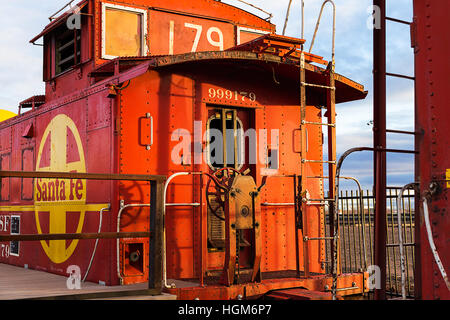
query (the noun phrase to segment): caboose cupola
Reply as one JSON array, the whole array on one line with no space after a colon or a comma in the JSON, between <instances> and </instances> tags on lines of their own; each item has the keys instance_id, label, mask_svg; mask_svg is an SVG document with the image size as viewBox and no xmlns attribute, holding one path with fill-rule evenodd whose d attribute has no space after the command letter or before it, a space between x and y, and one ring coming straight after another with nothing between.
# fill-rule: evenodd
<instances>
[{"instance_id":1,"label":"caboose cupola","mask_svg":"<svg viewBox=\"0 0 450 320\"><path fill-rule=\"evenodd\" d=\"M118 57L142 57L162 55L170 55L206 51L222 51L256 38L262 35L275 32L275 26L266 20L227 4L212 0L181 1L141 0L130 2L107 0L83 0L77 4L73 0L49 18L51 21L40 34L29 41L35 45L42 37L44 54L43 79L46 83L46 98L47 102L80 89L88 87L92 84L89 74L92 70L105 63Z\"/></svg>"}]
</instances>

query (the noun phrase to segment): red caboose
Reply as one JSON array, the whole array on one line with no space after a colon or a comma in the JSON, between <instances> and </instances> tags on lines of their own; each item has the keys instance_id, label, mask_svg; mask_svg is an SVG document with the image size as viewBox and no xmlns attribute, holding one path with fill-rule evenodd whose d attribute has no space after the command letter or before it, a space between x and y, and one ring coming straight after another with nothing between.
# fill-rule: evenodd
<instances>
[{"instance_id":1,"label":"red caboose","mask_svg":"<svg viewBox=\"0 0 450 320\"><path fill-rule=\"evenodd\" d=\"M132 2L87 0L52 21L32 42L43 40L45 95L29 98L20 104L20 115L0 124L1 171L20 171L160 175L168 177L164 192L164 241L160 250L163 257L163 286L180 298L223 299L260 296L272 290L299 288L324 292L333 285L333 276L327 272L326 249L334 238L326 235L326 208L333 200L333 193L325 199L323 166L328 165L331 173L335 168L335 104L364 98L366 94L362 86L334 72L334 59L329 63L321 57L303 51L304 40L276 35L274 24L238 8L213 0L180 1L136 0ZM147 182L105 181L59 178L3 178L1 186L1 220L3 233L46 234L148 231L150 193ZM2 243L7 249L0 262L66 275L69 265L78 265L85 280L111 285L143 282L148 280L149 240L145 238L116 240L58 240ZM334 276L340 295L359 294L365 291L364 273L340 274ZM323 158L323 128L329 134L328 159Z\"/></svg>"}]
</instances>

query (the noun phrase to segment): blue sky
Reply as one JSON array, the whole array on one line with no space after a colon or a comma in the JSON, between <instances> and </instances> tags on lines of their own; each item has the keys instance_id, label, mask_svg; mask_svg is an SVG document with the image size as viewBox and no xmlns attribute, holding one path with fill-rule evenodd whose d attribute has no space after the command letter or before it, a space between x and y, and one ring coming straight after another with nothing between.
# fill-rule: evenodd
<instances>
[{"instance_id":1,"label":"blue sky","mask_svg":"<svg viewBox=\"0 0 450 320\"><path fill-rule=\"evenodd\" d=\"M0 40L0 80L2 84L0 91L0 108L17 112L18 103L31 96L44 93L44 87L42 81L42 48L29 44L29 40L41 31L49 21L48 17L69 1L67 0L17 0L0 2L0 19L3 31ZM335 0L337 9L336 36L336 71L364 85L369 92L366 100L337 105L337 133L338 155L351 147L360 146L372 146L372 127L367 124L372 118L372 31L366 26L369 18L368 8L372 5L372 0ZM414 130L414 87L412 81L400 79L388 79L388 128L402 130ZM405 25L398 25L388 21L387 42L388 72L414 75L414 59L410 43L409 28ZM388 155L388 185L403 185L413 181L413 157L409 155ZM367 153L350 156L343 166L342 175L358 177L365 188L370 189L372 185L372 155ZM331 50L331 7L327 6L312 53L324 56L325 59L329 59ZM245 0L273 14L272 22L277 25L277 33L282 34L288 0ZM322 0L305 0L305 38L309 47ZM387 1L387 15L393 17L410 21L412 17L412 0ZM300 37L300 0L293 0L286 36ZM414 142L412 136L388 134L388 147L412 149ZM229 3L266 17L267 16L235 0L223 0ZM352 184L342 182L342 188L355 188Z\"/></svg>"}]
</instances>

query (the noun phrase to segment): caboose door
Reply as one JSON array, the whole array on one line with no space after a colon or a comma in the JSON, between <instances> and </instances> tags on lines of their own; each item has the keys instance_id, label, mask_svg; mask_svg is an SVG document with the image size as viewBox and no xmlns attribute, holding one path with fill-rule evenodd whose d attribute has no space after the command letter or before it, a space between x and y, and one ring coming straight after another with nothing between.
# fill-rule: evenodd
<instances>
[{"instance_id":1,"label":"caboose door","mask_svg":"<svg viewBox=\"0 0 450 320\"><path fill-rule=\"evenodd\" d=\"M237 170L241 173L246 171L254 172L254 164L251 159L256 159L256 146L252 138L252 121L251 121L253 110L247 109L242 109L218 106L211 106L208 110L208 119L206 128L207 140L207 163L209 173L221 181L226 181L228 175L233 175ZM206 194L208 205L207 225L208 233L208 252L214 257L209 259L210 262L209 269L221 269L223 266L223 257L226 245L225 208L225 195L218 196L209 190L214 189L213 184L206 188ZM238 249L236 251L238 269L251 268L251 237L247 230L242 230L236 240Z\"/></svg>"},{"instance_id":2,"label":"caboose door","mask_svg":"<svg viewBox=\"0 0 450 320\"><path fill-rule=\"evenodd\" d=\"M207 132L207 151L208 156L207 160L209 168L212 172L222 168L233 168L241 172L245 170L249 167L249 146L245 144L244 138L246 133L250 127L249 120L249 110L241 109L233 109L215 106L210 108L208 113Z\"/></svg>"}]
</instances>

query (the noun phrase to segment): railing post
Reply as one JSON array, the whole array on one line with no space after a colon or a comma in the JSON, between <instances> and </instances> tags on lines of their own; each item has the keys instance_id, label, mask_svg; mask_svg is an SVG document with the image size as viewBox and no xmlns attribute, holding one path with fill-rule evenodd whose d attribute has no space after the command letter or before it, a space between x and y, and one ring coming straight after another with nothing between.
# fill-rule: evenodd
<instances>
[{"instance_id":1,"label":"railing post","mask_svg":"<svg viewBox=\"0 0 450 320\"><path fill-rule=\"evenodd\" d=\"M375 290L375 300L386 300L386 280L386 153L380 149L386 149L386 39L385 0L374 0L372 4L380 9L380 29L374 28L373 33L374 71L374 105L373 109L374 117L374 148L375 148L374 161L375 208L375 264L381 269L381 288Z\"/></svg>"},{"instance_id":2,"label":"railing post","mask_svg":"<svg viewBox=\"0 0 450 320\"><path fill-rule=\"evenodd\" d=\"M162 251L163 221L162 216L163 218L164 192L164 181L150 181L151 192L150 193L150 232L154 236L150 238L149 245L149 270L148 277L149 281L148 286L155 291L155 294L160 294L162 289Z\"/></svg>"}]
</instances>

